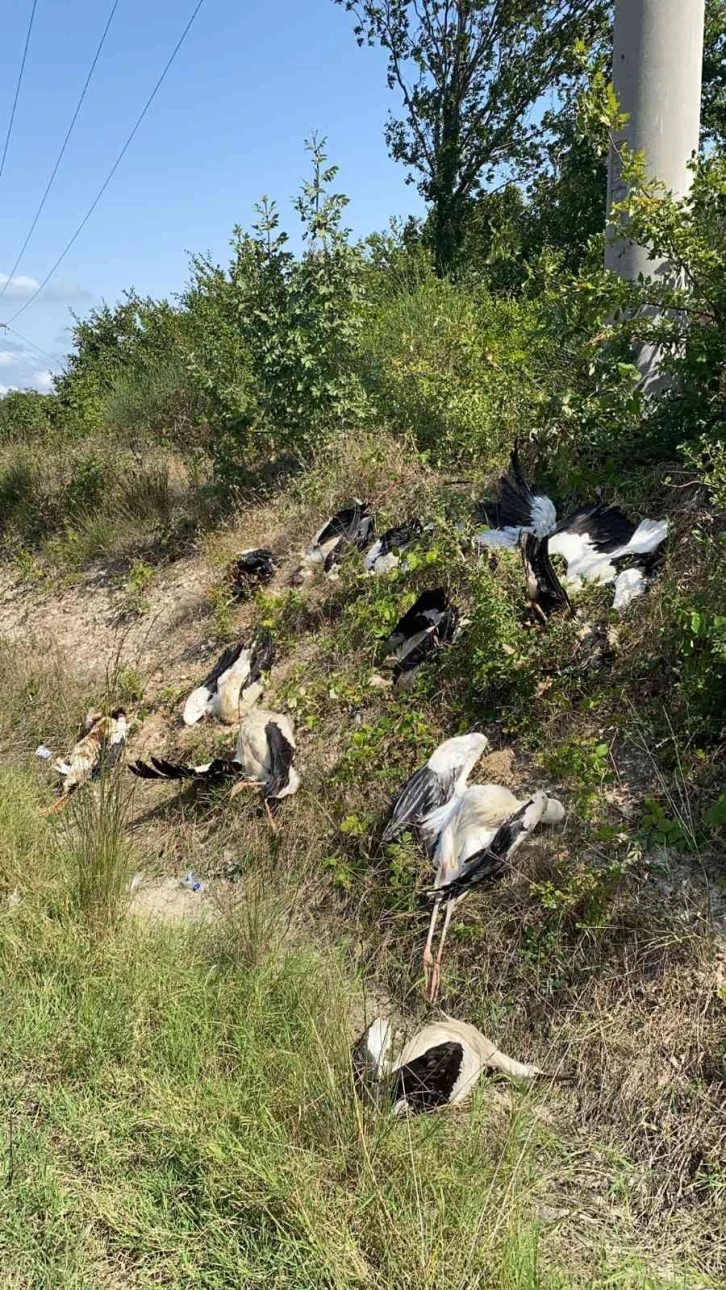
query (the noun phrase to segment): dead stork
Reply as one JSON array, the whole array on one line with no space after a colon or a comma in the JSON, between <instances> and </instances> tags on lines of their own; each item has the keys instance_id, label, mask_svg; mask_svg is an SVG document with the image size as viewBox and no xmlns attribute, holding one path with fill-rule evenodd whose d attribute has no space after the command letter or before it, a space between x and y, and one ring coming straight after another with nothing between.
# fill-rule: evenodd
<instances>
[{"instance_id":1,"label":"dead stork","mask_svg":"<svg viewBox=\"0 0 726 1290\"><path fill-rule=\"evenodd\" d=\"M380 575L398 567L401 555L407 551L420 537L424 531L421 521L414 518L385 531L366 553L364 564L367 571L371 574Z\"/></svg>"},{"instance_id":2,"label":"dead stork","mask_svg":"<svg viewBox=\"0 0 726 1290\"><path fill-rule=\"evenodd\" d=\"M234 559L229 567L229 575L234 585L236 594L240 598L245 598L258 587L267 583L273 579L277 571L277 565L272 551L267 548L256 548L243 551Z\"/></svg>"},{"instance_id":3,"label":"dead stork","mask_svg":"<svg viewBox=\"0 0 726 1290\"><path fill-rule=\"evenodd\" d=\"M395 1060L391 1056L393 1044L391 1023L386 1019L378 1016L354 1045L352 1056L353 1073L357 1091L369 1091L378 1100L384 1094L396 1116L437 1111L463 1103L471 1094L484 1070L498 1070L516 1080L529 1081L545 1074L538 1067L516 1061L502 1053L474 1026L448 1017L423 1027L405 1045Z\"/></svg>"},{"instance_id":4,"label":"dead stork","mask_svg":"<svg viewBox=\"0 0 726 1290\"><path fill-rule=\"evenodd\" d=\"M316 566L322 566L325 573L329 573L339 561L347 547L354 546L363 551L374 536L374 522L368 503L355 497L350 505L342 509L328 519L316 534L308 550L303 558L303 565L310 573Z\"/></svg>"},{"instance_id":5,"label":"dead stork","mask_svg":"<svg viewBox=\"0 0 726 1290\"><path fill-rule=\"evenodd\" d=\"M394 686L398 688L408 688L412 683L418 668L442 646L453 641L459 625L459 610L452 604L442 587L422 591L415 602L399 620L384 645L387 655L382 666L392 669Z\"/></svg>"},{"instance_id":6,"label":"dead stork","mask_svg":"<svg viewBox=\"0 0 726 1290\"><path fill-rule=\"evenodd\" d=\"M505 787L495 784L471 785L460 797L453 798L423 821L422 828L438 834L434 857L436 876L434 887L428 894L433 906L428 935L424 951L424 968L430 1001L437 995L445 939L454 908L476 886L485 881L494 881L502 875L516 852L529 838L539 823L556 824L562 821L565 813L562 804L541 791L535 792L526 802L521 802ZM442 905L447 906L436 959L432 952L434 934Z\"/></svg>"},{"instance_id":7,"label":"dead stork","mask_svg":"<svg viewBox=\"0 0 726 1290\"><path fill-rule=\"evenodd\" d=\"M489 744L488 738L482 733L472 732L465 735L452 737L438 746L425 765L414 773L400 791L395 800L389 821L382 835L382 842L386 843L394 840L408 829L418 830L426 817L465 791L469 775ZM432 847L436 840L436 836L426 835L427 846Z\"/></svg>"},{"instance_id":8,"label":"dead stork","mask_svg":"<svg viewBox=\"0 0 726 1290\"><path fill-rule=\"evenodd\" d=\"M184 725L194 725L204 716L216 717L225 724L234 724L252 708L261 695L264 687L264 674L270 671L274 658L274 647L270 633L264 633L247 646L242 643L226 648L205 679L187 698L183 713Z\"/></svg>"},{"instance_id":9,"label":"dead stork","mask_svg":"<svg viewBox=\"0 0 726 1290\"><path fill-rule=\"evenodd\" d=\"M562 556L567 566L565 582L570 591L577 591L584 581L614 584L613 608L620 610L644 592L662 563L663 553L660 548L668 533L668 521L644 519L636 526L619 507L601 503L579 506L558 523L555 506L549 497L533 490L523 476L516 444L510 459L511 479L501 478L499 499L481 504L478 512L490 527L475 536L476 545L489 549L514 548L523 542L529 599L540 617L545 617L556 608L569 607L569 600L550 562L550 555ZM526 543L527 535L536 540Z\"/></svg>"},{"instance_id":10,"label":"dead stork","mask_svg":"<svg viewBox=\"0 0 726 1290\"><path fill-rule=\"evenodd\" d=\"M235 779L231 797L246 787L259 787L271 823L270 801L278 801L297 792L301 779L293 764L296 745L293 727L286 715L255 707L240 724L235 752L233 758L215 758L208 763L192 766L151 756L150 762L139 761L129 764L129 770L137 777L148 780L194 780L214 783L228 779Z\"/></svg>"},{"instance_id":11,"label":"dead stork","mask_svg":"<svg viewBox=\"0 0 726 1290\"><path fill-rule=\"evenodd\" d=\"M81 786L89 781L100 779L101 773L117 764L124 750L127 734L127 719L125 709L118 707L107 716L97 711L88 712L84 722L85 734L74 746L66 759L59 758L53 764L53 769L63 777L61 793L56 802L40 813L44 815L57 814L66 807L71 797Z\"/></svg>"}]
</instances>

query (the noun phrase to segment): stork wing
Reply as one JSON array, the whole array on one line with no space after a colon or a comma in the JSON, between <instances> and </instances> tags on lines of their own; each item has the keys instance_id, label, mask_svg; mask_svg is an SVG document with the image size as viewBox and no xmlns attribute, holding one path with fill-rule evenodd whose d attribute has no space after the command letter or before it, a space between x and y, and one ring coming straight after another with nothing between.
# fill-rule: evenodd
<instances>
[{"instance_id":1,"label":"stork wing","mask_svg":"<svg viewBox=\"0 0 726 1290\"><path fill-rule=\"evenodd\" d=\"M503 476L499 483L499 497L485 501L477 507L477 516L490 526L491 532L477 534L477 541L484 546L515 546L521 529L537 532L537 536L544 536L553 529L556 523L556 511L551 499L545 495L535 493L525 479L519 460L516 442L510 458L510 469L513 479Z\"/></svg>"},{"instance_id":2,"label":"stork wing","mask_svg":"<svg viewBox=\"0 0 726 1290\"><path fill-rule=\"evenodd\" d=\"M128 769L137 777L149 780L183 780L194 779L209 780L237 776L241 773L240 764L232 759L216 758L209 763L197 766L192 766L176 763L152 756L149 763L142 761L130 763Z\"/></svg>"},{"instance_id":3,"label":"stork wing","mask_svg":"<svg viewBox=\"0 0 726 1290\"><path fill-rule=\"evenodd\" d=\"M418 1113L433 1111L449 1102L460 1074L464 1055L463 1045L459 1042L447 1041L431 1048L422 1055L396 1070L391 1088L391 1096L394 1106L402 1100L410 1110Z\"/></svg>"},{"instance_id":4,"label":"stork wing","mask_svg":"<svg viewBox=\"0 0 726 1290\"><path fill-rule=\"evenodd\" d=\"M268 722L265 727L265 735L268 743L270 766L270 773L262 791L265 798L275 797L288 785L290 772L294 756L294 748L285 737L276 722Z\"/></svg>"},{"instance_id":5,"label":"stork wing","mask_svg":"<svg viewBox=\"0 0 726 1290\"><path fill-rule=\"evenodd\" d=\"M591 544L599 554L609 554L629 543L635 533L635 526L619 507L599 503L595 505L582 506L573 511L559 523L552 534L553 538L560 535L577 536ZM551 550L557 552L556 545L551 545Z\"/></svg>"},{"instance_id":6,"label":"stork wing","mask_svg":"<svg viewBox=\"0 0 726 1290\"><path fill-rule=\"evenodd\" d=\"M350 506L343 508L332 516L322 527L314 537L312 546L322 546L335 537L354 542L357 540L358 532L363 520L368 519L372 527L372 521L368 515L368 503L356 503Z\"/></svg>"},{"instance_id":7,"label":"stork wing","mask_svg":"<svg viewBox=\"0 0 726 1290\"><path fill-rule=\"evenodd\" d=\"M549 556L549 541L547 537L540 539L531 533L526 535L522 555L528 586L528 594L533 605L541 610L545 617L562 608L567 608L572 614L572 608L569 598L556 573Z\"/></svg>"},{"instance_id":8,"label":"stork wing","mask_svg":"<svg viewBox=\"0 0 726 1290\"><path fill-rule=\"evenodd\" d=\"M262 674L270 671L275 659L275 649L273 640L270 632L266 631L255 640L252 651L250 669L249 673L243 684L243 689L247 688L259 680Z\"/></svg>"},{"instance_id":9,"label":"stork wing","mask_svg":"<svg viewBox=\"0 0 726 1290\"><path fill-rule=\"evenodd\" d=\"M503 822L489 844L467 858L449 882L428 893L430 899L446 902L486 880L495 880L500 877L512 857L534 830L544 814L547 804L546 794L539 792Z\"/></svg>"},{"instance_id":10,"label":"stork wing","mask_svg":"<svg viewBox=\"0 0 726 1290\"><path fill-rule=\"evenodd\" d=\"M443 616L449 608L449 602L445 591L441 586L423 591L414 603L399 620L385 643L385 648L389 651L395 650L409 637L433 624L437 617Z\"/></svg>"},{"instance_id":11,"label":"stork wing","mask_svg":"<svg viewBox=\"0 0 726 1290\"><path fill-rule=\"evenodd\" d=\"M391 817L382 835L382 842L388 842L394 839L407 828L420 823L425 817L448 801L452 794L456 776L446 779L431 770L427 765L415 772L403 787L394 802Z\"/></svg>"}]
</instances>

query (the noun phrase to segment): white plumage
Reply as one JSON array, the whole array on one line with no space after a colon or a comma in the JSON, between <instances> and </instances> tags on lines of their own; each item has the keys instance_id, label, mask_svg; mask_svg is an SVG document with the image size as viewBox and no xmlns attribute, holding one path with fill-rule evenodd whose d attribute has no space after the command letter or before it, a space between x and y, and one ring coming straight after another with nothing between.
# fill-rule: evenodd
<instances>
[{"instance_id":1,"label":"white plumage","mask_svg":"<svg viewBox=\"0 0 726 1290\"><path fill-rule=\"evenodd\" d=\"M266 797L278 800L296 793L300 784L300 778L292 764L291 753L297 748L292 724L285 714L259 708L252 711L241 724L236 746L235 759L246 778L260 783L264 788ZM286 767L280 764L280 744L287 745L290 751L290 761Z\"/></svg>"},{"instance_id":2,"label":"white plumage","mask_svg":"<svg viewBox=\"0 0 726 1290\"><path fill-rule=\"evenodd\" d=\"M389 822L382 836L382 842L390 842L408 828L418 828L427 819L424 835L428 848L432 847L438 835L431 823L432 813L456 796L460 796L465 790L469 775L489 744L488 738L478 731L453 737L439 745L423 767L416 771L404 786L396 799Z\"/></svg>"},{"instance_id":3,"label":"white plumage","mask_svg":"<svg viewBox=\"0 0 726 1290\"><path fill-rule=\"evenodd\" d=\"M461 796L454 797L423 821L422 829L438 836L433 858L436 869L436 878L431 894L434 903L424 954L424 967L431 1000L436 997L445 940L454 907L479 883L499 877L516 852L530 836L540 822L555 824L564 819L564 808L560 802L539 791L523 802L504 786L493 784L469 786ZM434 935L442 902L447 906L438 952L434 961L432 949Z\"/></svg>"},{"instance_id":4,"label":"white plumage","mask_svg":"<svg viewBox=\"0 0 726 1290\"><path fill-rule=\"evenodd\" d=\"M359 1086L387 1087L394 1115L433 1111L462 1103L469 1097L482 1073L487 1069L499 1070L516 1080L530 1080L544 1073L538 1067L517 1061L500 1052L493 1043L474 1026L448 1017L423 1027L403 1047L395 1059L391 1055L393 1044L391 1023L380 1016L374 1020L355 1046L353 1054L354 1070Z\"/></svg>"},{"instance_id":5,"label":"white plumage","mask_svg":"<svg viewBox=\"0 0 726 1290\"><path fill-rule=\"evenodd\" d=\"M254 641L248 646L240 645L227 647L201 685L195 688L186 700L183 715L184 724L190 726L195 724L205 716L213 717L226 724L233 725L250 710L261 696L264 688L264 675L271 667L273 660L272 640L266 635L259 641Z\"/></svg>"},{"instance_id":6,"label":"white plumage","mask_svg":"<svg viewBox=\"0 0 726 1290\"><path fill-rule=\"evenodd\" d=\"M207 763L191 766L152 756L150 762L138 761L128 767L139 778L150 780L201 780L212 782L231 778L237 781L232 791L233 796L244 787L258 787L267 806L268 800L278 800L296 793L300 784L300 777L292 763L296 746L293 727L287 715L255 707L240 724L234 758L216 758Z\"/></svg>"},{"instance_id":7,"label":"white plumage","mask_svg":"<svg viewBox=\"0 0 726 1290\"><path fill-rule=\"evenodd\" d=\"M658 549L668 536L668 521L644 519L636 527L619 508L601 503L579 507L558 524L555 506L547 496L533 492L523 475L515 445L510 462L512 480L505 477L500 481L500 499L482 504L479 511L491 527L475 536L475 544L488 549L515 548L529 534L528 574L536 578L539 570L541 585L532 587L529 592L530 602L541 607L543 619L559 603L566 604L567 600L548 556L560 555L568 565L564 583L570 591L578 591L584 582L615 583L614 608L622 609L644 592L659 563ZM551 599L558 586L561 595Z\"/></svg>"}]
</instances>

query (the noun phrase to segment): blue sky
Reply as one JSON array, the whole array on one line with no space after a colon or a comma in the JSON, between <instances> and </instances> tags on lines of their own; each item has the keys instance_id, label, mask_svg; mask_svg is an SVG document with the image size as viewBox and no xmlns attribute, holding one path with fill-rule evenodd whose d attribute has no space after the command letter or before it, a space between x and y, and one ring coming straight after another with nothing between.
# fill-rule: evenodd
<instances>
[{"instance_id":1,"label":"blue sky","mask_svg":"<svg viewBox=\"0 0 726 1290\"><path fill-rule=\"evenodd\" d=\"M328 0L207 0L102 202L47 289L13 325L25 337L53 357L54 363L0 329L0 389L16 385L46 388L68 347L69 308L83 313L104 298L113 303L127 286L155 296L177 292L187 279L187 250L206 251L224 262L233 224L249 224L254 201L264 192L277 198L291 233L297 224L289 203L307 169L302 141L312 127L329 136L329 157L340 165L339 187L349 195L348 222L359 235L384 226L391 216L421 211L419 197L387 155L382 131L388 109L397 105L385 82L385 61L380 51L356 47L350 15ZM33 238L0 305L0 321L7 321L47 272L89 207L194 8L193 0L121 0L63 162ZM48 179L111 7L111 0L39 0L5 169L0 181L0 286L10 272ZM0 15L0 151L4 140L32 0L8 0Z\"/></svg>"}]
</instances>

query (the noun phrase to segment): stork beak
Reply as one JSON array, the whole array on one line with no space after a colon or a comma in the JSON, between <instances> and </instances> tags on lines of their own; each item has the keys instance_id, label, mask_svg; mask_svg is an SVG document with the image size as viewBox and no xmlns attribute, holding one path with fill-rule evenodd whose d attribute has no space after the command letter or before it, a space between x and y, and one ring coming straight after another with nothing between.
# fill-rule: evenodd
<instances>
[{"instance_id":1,"label":"stork beak","mask_svg":"<svg viewBox=\"0 0 726 1290\"><path fill-rule=\"evenodd\" d=\"M230 794L230 800L232 800L238 793L247 788L258 788L262 787L262 781L238 781L233 787Z\"/></svg>"}]
</instances>

